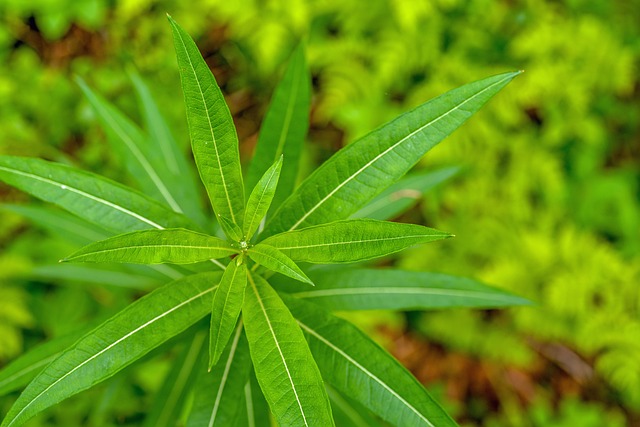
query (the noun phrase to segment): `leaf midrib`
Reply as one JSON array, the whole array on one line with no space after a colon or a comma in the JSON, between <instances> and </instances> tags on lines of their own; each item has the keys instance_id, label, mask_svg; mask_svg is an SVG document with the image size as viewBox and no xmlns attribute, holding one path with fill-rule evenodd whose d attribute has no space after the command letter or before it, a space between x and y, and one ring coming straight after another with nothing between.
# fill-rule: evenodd
<instances>
[{"instance_id":1,"label":"leaf midrib","mask_svg":"<svg viewBox=\"0 0 640 427\"><path fill-rule=\"evenodd\" d=\"M120 138L126 145L151 179L156 187L173 210L179 213L183 213L182 209L173 197L164 183L157 174L146 157L135 143L129 136L114 120L109 109L102 107L98 107L106 113L103 117L105 118L111 127L117 133Z\"/></svg>"},{"instance_id":2,"label":"leaf midrib","mask_svg":"<svg viewBox=\"0 0 640 427\"><path fill-rule=\"evenodd\" d=\"M301 217L288 231L294 230L312 214L317 209L349 182L354 179L367 168L411 137L457 110L467 103L488 90L497 85L513 77L506 77L488 86L441 115L404 137L396 143L378 155L341 183Z\"/></svg>"},{"instance_id":3,"label":"leaf midrib","mask_svg":"<svg viewBox=\"0 0 640 427\"><path fill-rule=\"evenodd\" d=\"M315 337L323 343L339 354L384 388L426 423L432 427L436 427L428 420L415 408L403 398L399 395L383 381L372 373L343 351L314 330L310 327L300 321L301 320L296 319L299 325L306 331Z\"/></svg>"},{"instance_id":4,"label":"leaf midrib","mask_svg":"<svg viewBox=\"0 0 640 427\"><path fill-rule=\"evenodd\" d=\"M254 281L251 274L248 274L247 277L252 287L256 297L266 321L275 344L281 359L285 368L286 373L289 380L300 411L303 418L304 423L306 427L309 427L306 417L294 383L286 361L283 354L281 349L280 344L276 336L272 325L265 308L260 294L257 289Z\"/></svg>"},{"instance_id":5,"label":"leaf midrib","mask_svg":"<svg viewBox=\"0 0 640 427\"><path fill-rule=\"evenodd\" d=\"M61 351L50 356L40 360L18 371L12 375L4 379L0 384L0 388L10 383L17 378L19 378L41 367L47 365L51 361L58 357L61 353Z\"/></svg>"},{"instance_id":6,"label":"leaf midrib","mask_svg":"<svg viewBox=\"0 0 640 427\"><path fill-rule=\"evenodd\" d=\"M187 382L197 360L205 338L203 334L199 334L194 339L190 347L186 358L181 368L178 376L174 382L168 398L157 419L156 425L166 425L166 420L163 424L162 420L171 414L172 409L179 400L181 393L187 385Z\"/></svg>"},{"instance_id":7,"label":"leaf midrib","mask_svg":"<svg viewBox=\"0 0 640 427\"><path fill-rule=\"evenodd\" d=\"M197 74L186 45L180 31L176 31L186 54L186 56L198 87L198 92L200 93L209 126L215 152L215 156L217 163L224 191L232 221L237 224L231 202L227 188L223 170L221 165L220 158L218 151L217 142L215 137L207 103Z\"/></svg>"},{"instance_id":8,"label":"leaf midrib","mask_svg":"<svg viewBox=\"0 0 640 427\"><path fill-rule=\"evenodd\" d=\"M190 249L205 249L222 250L227 251L231 253L238 253L234 249L225 247L207 246L183 245L130 245L128 246L122 246L117 248L98 250L100 251L94 251L84 254L79 255L75 257L70 257L65 260L69 261L74 260L85 257L94 255L127 250L131 249L156 248L167 248Z\"/></svg>"},{"instance_id":9,"label":"leaf midrib","mask_svg":"<svg viewBox=\"0 0 640 427\"><path fill-rule=\"evenodd\" d=\"M231 365L233 361L237 348L239 340L242 330L242 320L240 320L233 340L228 359L227 360L221 381L220 385L217 392L216 398L208 426L208 427L212 427L214 424L218 409L221 399L222 393L226 384Z\"/></svg>"},{"instance_id":10,"label":"leaf midrib","mask_svg":"<svg viewBox=\"0 0 640 427\"><path fill-rule=\"evenodd\" d=\"M341 245L351 245L365 243L370 243L383 241L387 241L408 239L412 239L426 237L446 237L446 235L440 234L421 234L417 235L410 235L395 237L384 238L370 239L356 240L352 241L343 241L310 245L293 246L287 247L283 247L277 246L276 248L280 250L307 249L310 248L330 246Z\"/></svg>"},{"instance_id":11,"label":"leaf midrib","mask_svg":"<svg viewBox=\"0 0 640 427\"><path fill-rule=\"evenodd\" d=\"M233 272L233 275L230 280L229 288L224 296L224 302L222 311L223 315L220 318L217 326L218 326L216 337L216 342L213 354L217 353L218 346L220 345L220 339L222 330L221 325L224 320L224 315L227 311L227 306L230 295L234 287L235 281L237 275L240 270L236 265ZM226 268L231 268L230 266Z\"/></svg>"},{"instance_id":12,"label":"leaf midrib","mask_svg":"<svg viewBox=\"0 0 640 427\"><path fill-rule=\"evenodd\" d=\"M165 229L162 226L143 216L125 208L93 195L67 184L63 184L34 174L21 171L0 166L0 169L5 171L40 181L58 187L64 191L68 190L85 197L120 211L145 223L157 229Z\"/></svg>"},{"instance_id":13,"label":"leaf midrib","mask_svg":"<svg viewBox=\"0 0 640 427\"><path fill-rule=\"evenodd\" d=\"M264 197L270 184L277 172L277 168L274 168L266 184L263 189L260 193L259 198L256 204L256 208L255 208L248 226L245 224L245 230L247 230L247 235L243 236L247 239L253 237L248 234L253 234L252 230L254 221L261 205Z\"/></svg>"},{"instance_id":14,"label":"leaf midrib","mask_svg":"<svg viewBox=\"0 0 640 427\"><path fill-rule=\"evenodd\" d=\"M257 251L254 246L249 252L257 253L263 256L272 260L288 271L292 274L295 274L296 277L301 277L297 272L277 258L272 256L271 255L260 250L261 248L260 249L259 247ZM261 263L256 263L259 264Z\"/></svg>"},{"instance_id":15,"label":"leaf midrib","mask_svg":"<svg viewBox=\"0 0 640 427\"><path fill-rule=\"evenodd\" d=\"M413 295L417 294L426 295L453 296L466 296L478 299L501 299L508 302L512 297L508 295L498 294L492 294L488 292L461 290L430 289L411 287L360 287L356 288L340 288L312 291L304 291L291 293L301 298L309 298L339 296L378 294L404 294Z\"/></svg>"},{"instance_id":16,"label":"leaf midrib","mask_svg":"<svg viewBox=\"0 0 640 427\"><path fill-rule=\"evenodd\" d=\"M59 378L33 398L30 402L25 405L21 411L13 417L13 420L5 427L10 427L21 415L28 408L43 395L61 381L85 365L98 357L145 328L173 312L174 311L200 298L216 289L219 285L216 285L196 295L148 321L132 331L128 333L100 351L84 361Z\"/></svg>"}]
</instances>

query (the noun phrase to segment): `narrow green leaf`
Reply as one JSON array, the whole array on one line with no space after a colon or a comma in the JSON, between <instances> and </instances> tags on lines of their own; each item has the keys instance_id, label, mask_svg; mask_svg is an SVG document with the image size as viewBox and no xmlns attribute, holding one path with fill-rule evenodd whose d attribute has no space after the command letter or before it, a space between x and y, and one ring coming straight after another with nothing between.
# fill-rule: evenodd
<instances>
[{"instance_id":1,"label":"narrow green leaf","mask_svg":"<svg viewBox=\"0 0 640 427\"><path fill-rule=\"evenodd\" d=\"M185 343L184 347L173 363L171 369L165 379L161 388L155 397L152 408L145 418L144 427L175 427L183 410L185 402L196 380L201 373L202 364L198 362L205 356L206 332L202 331L197 333Z\"/></svg>"},{"instance_id":2,"label":"narrow green leaf","mask_svg":"<svg viewBox=\"0 0 640 427\"><path fill-rule=\"evenodd\" d=\"M238 253L229 243L219 238L183 229L167 229L163 230L144 230L120 235L88 245L61 261L68 262L108 262L146 264L188 264L226 257Z\"/></svg>"},{"instance_id":3,"label":"narrow green leaf","mask_svg":"<svg viewBox=\"0 0 640 427\"><path fill-rule=\"evenodd\" d=\"M183 331L206 315L211 307L210 302L221 276L219 272L189 276L169 284L138 300L85 336L45 368L25 390L12 407L1 425L3 427L18 426L43 410L110 377L164 342Z\"/></svg>"},{"instance_id":4,"label":"narrow green leaf","mask_svg":"<svg viewBox=\"0 0 640 427\"><path fill-rule=\"evenodd\" d=\"M528 300L485 285L472 279L436 273L395 270L371 269L356 268L324 271L307 272L317 287L301 290L296 281L279 280L277 289L286 291L297 297L319 304L330 310L425 310L460 307L493 308L532 304Z\"/></svg>"},{"instance_id":5,"label":"narrow green leaf","mask_svg":"<svg viewBox=\"0 0 640 427\"><path fill-rule=\"evenodd\" d=\"M203 371L198 380L195 390L195 400L187 422L187 427L223 427L236 425L234 422L244 408L245 404L244 390L251 368L251 362L247 340L243 332L242 322L239 322L221 358L213 370L206 374L205 365L201 366Z\"/></svg>"},{"instance_id":6,"label":"narrow green leaf","mask_svg":"<svg viewBox=\"0 0 640 427\"><path fill-rule=\"evenodd\" d=\"M102 267L84 267L58 264L51 266L44 265L35 267L30 273L29 277L35 278L80 281L105 285L133 287L146 289L153 283L166 283L166 277L174 280L184 276L176 267L166 265L138 266L134 269L132 266L124 267L129 270L135 270L135 276L128 272L121 272L123 266L118 266L120 270L112 272L107 271ZM68 242L81 246L99 240L104 240L113 234L82 219L54 207L42 206L0 205L0 207L24 216L37 225ZM143 279L147 276L151 279Z\"/></svg>"},{"instance_id":7,"label":"narrow green leaf","mask_svg":"<svg viewBox=\"0 0 640 427\"><path fill-rule=\"evenodd\" d=\"M162 162L157 155L161 153L156 147L151 145L142 130L114 106L109 103L103 98L91 90L81 78L76 77L76 81L96 112L109 136L109 140L124 162L131 176L141 187L144 192L160 201L164 201L172 210L182 213L182 209L171 193L165 180L169 177L164 174Z\"/></svg>"},{"instance_id":8,"label":"narrow green leaf","mask_svg":"<svg viewBox=\"0 0 640 427\"><path fill-rule=\"evenodd\" d=\"M0 180L45 201L53 203L82 218L114 232L121 232L153 228L159 229L179 227L194 228L192 222L185 217L166 208L156 201L137 191L97 175L67 166L38 159L9 156L0 156Z\"/></svg>"},{"instance_id":9,"label":"narrow green leaf","mask_svg":"<svg viewBox=\"0 0 640 427\"><path fill-rule=\"evenodd\" d=\"M392 219L416 204L428 190L445 181L453 176L458 172L459 168L451 167L405 177L387 189L375 198L367 205L351 216L351 218L366 218L382 220Z\"/></svg>"},{"instance_id":10,"label":"narrow green leaf","mask_svg":"<svg viewBox=\"0 0 640 427\"><path fill-rule=\"evenodd\" d=\"M248 274L248 284L243 311L243 317L251 355L259 384L278 423L284 426L330 426L334 425L329 402L320 373L302 334L293 317L277 294L266 281L259 276Z\"/></svg>"},{"instance_id":11,"label":"narrow green leaf","mask_svg":"<svg viewBox=\"0 0 640 427\"><path fill-rule=\"evenodd\" d=\"M48 364L59 356L64 350L75 342L84 335L89 330L86 326L77 331L60 337L55 338L35 347L14 360L0 371L0 397L25 386L45 368Z\"/></svg>"},{"instance_id":12,"label":"narrow green leaf","mask_svg":"<svg viewBox=\"0 0 640 427\"><path fill-rule=\"evenodd\" d=\"M231 336L241 311L244 299L247 271L246 263L233 260L227 267L222 277L222 279L213 299L211 320L210 325L209 364L208 363L209 370L217 363Z\"/></svg>"},{"instance_id":13,"label":"narrow green leaf","mask_svg":"<svg viewBox=\"0 0 640 427\"><path fill-rule=\"evenodd\" d=\"M297 265L292 260L279 250L271 246L260 243L248 249L247 255L255 262L269 269L302 282L313 285L313 283Z\"/></svg>"},{"instance_id":14,"label":"narrow green leaf","mask_svg":"<svg viewBox=\"0 0 640 427\"><path fill-rule=\"evenodd\" d=\"M243 229L245 240L249 241L259 227L260 223L267 213L270 207L276 191L283 162L283 157L281 156L265 173L256 185L251 194L248 200L247 207L245 212L244 225Z\"/></svg>"},{"instance_id":15,"label":"narrow green leaf","mask_svg":"<svg viewBox=\"0 0 640 427\"><path fill-rule=\"evenodd\" d=\"M169 16L169 21L172 27L177 58L185 101L193 154L202 180L208 193L215 213L226 217L236 224L241 226L245 197L239 157L238 140L235 127L229 110L214 77L190 36Z\"/></svg>"},{"instance_id":16,"label":"narrow green leaf","mask_svg":"<svg viewBox=\"0 0 640 427\"><path fill-rule=\"evenodd\" d=\"M164 181L172 194L187 216L195 220L201 225L206 225L207 219L203 212L202 202L200 194L200 187L193 169L182 148L177 142L152 95L150 90L144 81L136 71L130 70L129 74L137 94L141 108L146 130L149 135L152 146L157 147L157 152L166 175Z\"/></svg>"},{"instance_id":17,"label":"narrow green leaf","mask_svg":"<svg viewBox=\"0 0 640 427\"><path fill-rule=\"evenodd\" d=\"M26 276L32 279L46 280L48 284L58 282L66 284L76 282L85 285L98 285L127 288L141 290L148 290L166 282L158 279L136 273L112 269L101 266L90 266L66 264L56 264L52 265L40 265L33 268Z\"/></svg>"},{"instance_id":18,"label":"narrow green leaf","mask_svg":"<svg viewBox=\"0 0 640 427\"><path fill-rule=\"evenodd\" d=\"M227 238L236 242L240 242L243 238L243 233L241 229L237 225L230 221L222 215L217 215L217 218L220 225Z\"/></svg>"},{"instance_id":19,"label":"narrow green leaf","mask_svg":"<svg viewBox=\"0 0 640 427\"><path fill-rule=\"evenodd\" d=\"M316 305L287 296L282 296L307 337L311 349L325 379L340 392L354 399L385 420L396 426L418 426L435 427L456 426L456 424L432 398L424 388L401 364L353 325L326 312Z\"/></svg>"},{"instance_id":20,"label":"narrow green leaf","mask_svg":"<svg viewBox=\"0 0 640 427\"><path fill-rule=\"evenodd\" d=\"M418 225L363 219L340 221L279 234L266 239L262 243L276 248L295 261L299 261L315 263L342 263L362 261L379 257L400 251L410 246L447 238L450 234Z\"/></svg>"},{"instance_id":21,"label":"narrow green leaf","mask_svg":"<svg viewBox=\"0 0 640 427\"><path fill-rule=\"evenodd\" d=\"M235 424L238 427L273 427L272 416L267 402L261 390L254 372L251 369L249 381L245 384L244 391L244 400L245 406L239 415Z\"/></svg>"},{"instance_id":22,"label":"narrow green leaf","mask_svg":"<svg viewBox=\"0 0 640 427\"><path fill-rule=\"evenodd\" d=\"M295 192L283 203L267 225L264 232L266 236L350 217L374 197L402 176L428 151L456 129L520 72L513 72L490 77L458 88L444 94L401 116L342 149L307 178Z\"/></svg>"},{"instance_id":23,"label":"narrow green leaf","mask_svg":"<svg viewBox=\"0 0 640 427\"><path fill-rule=\"evenodd\" d=\"M247 188L254 188L260 178L279 157L284 154L286 161L282 168L281 175L281 182L276 191L272 206L277 207L290 195L296 182L300 156L309 124L309 115L311 99L310 75L306 63L304 53L304 47L301 43L294 52L290 60L283 78L275 90L272 101L263 121L254 155L248 171L247 181Z\"/></svg>"},{"instance_id":24,"label":"narrow green leaf","mask_svg":"<svg viewBox=\"0 0 640 427\"><path fill-rule=\"evenodd\" d=\"M334 417L336 424L342 427L382 427L381 422L376 419L364 408L359 403L355 402L339 393L329 385L327 385L327 391L331 404Z\"/></svg>"},{"instance_id":25,"label":"narrow green leaf","mask_svg":"<svg viewBox=\"0 0 640 427\"><path fill-rule=\"evenodd\" d=\"M104 239L111 235L98 227L78 217L51 206L25 205L0 204L0 208L20 215L51 233L71 243L81 245L85 245L91 242Z\"/></svg>"}]
</instances>

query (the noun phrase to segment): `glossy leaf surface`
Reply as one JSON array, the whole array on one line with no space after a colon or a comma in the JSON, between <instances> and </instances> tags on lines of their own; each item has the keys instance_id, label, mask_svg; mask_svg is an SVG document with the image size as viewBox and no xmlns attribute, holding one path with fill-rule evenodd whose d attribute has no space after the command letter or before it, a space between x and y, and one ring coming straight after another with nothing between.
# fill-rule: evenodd
<instances>
[{"instance_id":1,"label":"glossy leaf surface","mask_svg":"<svg viewBox=\"0 0 640 427\"><path fill-rule=\"evenodd\" d=\"M243 310L243 319L256 375L261 388L278 423L284 426L330 426L334 424L328 399L320 373L302 333L295 320L278 295L263 278L256 275L249 275Z\"/></svg>"},{"instance_id":2,"label":"glossy leaf surface","mask_svg":"<svg viewBox=\"0 0 640 427\"><path fill-rule=\"evenodd\" d=\"M75 345L63 353L32 381L10 410L3 422L2 427L17 426L43 410L110 377L164 342L183 331L203 317L210 311L212 294L217 287L221 274L216 272L193 275L169 284L138 300L79 340Z\"/></svg>"},{"instance_id":3,"label":"glossy leaf surface","mask_svg":"<svg viewBox=\"0 0 640 427\"><path fill-rule=\"evenodd\" d=\"M270 207L278 185L280 173L283 165L283 157L281 156L265 173L256 185L248 199L243 228L244 238L248 241L258 229L260 223L267 213Z\"/></svg>"},{"instance_id":4,"label":"glossy leaf surface","mask_svg":"<svg viewBox=\"0 0 640 427\"><path fill-rule=\"evenodd\" d=\"M247 253L249 257L257 263L271 270L300 281L313 285L313 283L297 265L286 255L274 247L264 244L259 243L249 249Z\"/></svg>"},{"instance_id":5,"label":"glossy leaf surface","mask_svg":"<svg viewBox=\"0 0 640 427\"><path fill-rule=\"evenodd\" d=\"M108 262L150 264L160 264L164 263L177 264L187 264L226 257L238 253L228 242L219 238L182 229L167 229L165 230L144 230L120 235L88 245L63 260L67 262Z\"/></svg>"},{"instance_id":6,"label":"glossy leaf surface","mask_svg":"<svg viewBox=\"0 0 640 427\"><path fill-rule=\"evenodd\" d=\"M316 285L313 289L301 289L295 281L290 281L277 288L290 292L295 296L321 305L331 310L424 310L461 307L488 308L504 307L531 304L527 300L467 278L435 273L377 269L363 269L357 268L328 271L317 271L308 273Z\"/></svg>"},{"instance_id":7,"label":"glossy leaf surface","mask_svg":"<svg viewBox=\"0 0 640 427\"><path fill-rule=\"evenodd\" d=\"M239 157L238 140L235 127L227 105L214 77L192 39L170 16L169 21L173 29L174 41L186 107L193 154L202 180L207 191L215 213L226 217L241 227L245 197Z\"/></svg>"},{"instance_id":8,"label":"glossy leaf surface","mask_svg":"<svg viewBox=\"0 0 640 427\"><path fill-rule=\"evenodd\" d=\"M455 426L457 425L431 397L420 383L395 359L353 325L326 312L318 306L287 296L285 301L307 337L310 347L326 381L342 393L354 399L385 420L396 426L414 426L437 427Z\"/></svg>"},{"instance_id":9,"label":"glossy leaf surface","mask_svg":"<svg viewBox=\"0 0 640 427\"><path fill-rule=\"evenodd\" d=\"M55 338L33 348L10 363L0 371L0 396L19 389L25 386L45 368L50 362L54 360L73 343L86 334L88 329L84 328L79 331Z\"/></svg>"},{"instance_id":10,"label":"glossy leaf surface","mask_svg":"<svg viewBox=\"0 0 640 427\"><path fill-rule=\"evenodd\" d=\"M222 215L218 215L217 217L219 225L220 225L225 235L231 240L238 242L243 240L243 233L241 229L234 223Z\"/></svg>"},{"instance_id":11,"label":"glossy leaf surface","mask_svg":"<svg viewBox=\"0 0 640 427\"><path fill-rule=\"evenodd\" d=\"M364 219L340 221L279 234L266 239L261 243L277 248L295 261L318 263L341 263L362 261L379 257L400 251L410 246L446 238L452 236L450 234L418 225Z\"/></svg>"},{"instance_id":12,"label":"glossy leaf surface","mask_svg":"<svg viewBox=\"0 0 640 427\"><path fill-rule=\"evenodd\" d=\"M158 202L141 193L103 177L67 166L38 159L8 156L0 156L0 180L45 201L53 203L80 217L114 232L120 232L153 228L157 229L178 227L193 228L192 222L185 217L166 208Z\"/></svg>"},{"instance_id":13,"label":"glossy leaf surface","mask_svg":"<svg viewBox=\"0 0 640 427\"><path fill-rule=\"evenodd\" d=\"M368 218L382 220L387 220L396 217L417 203L428 190L454 176L457 172L458 168L451 167L438 170L415 174L411 176L407 176L388 188L375 198L367 205L351 216L351 218Z\"/></svg>"},{"instance_id":14,"label":"glossy leaf surface","mask_svg":"<svg viewBox=\"0 0 640 427\"><path fill-rule=\"evenodd\" d=\"M235 327L243 305L245 291L247 272L246 262L237 263L238 257L227 266L213 299L211 320L210 325L209 370L217 363L231 336Z\"/></svg>"},{"instance_id":15,"label":"glossy leaf surface","mask_svg":"<svg viewBox=\"0 0 640 427\"><path fill-rule=\"evenodd\" d=\"M242 326L242 322L239 322L220 359L211 372L207 373L203 364L202 371L195 388L195 397L193 407L188 417L187 427L213 427L218 426L223 427L237 425L233 422L244 409L245 403L244 389L251 369L251 362L248 345Z\"/></svg>"},{"instance_id":16,"label":"glossy leaf surface","mask_svg":"<svg viewBox=\"0 0 640 427\"><path fill-rule=\"evenodd\" d=\"M438 97L401 116L342 149L310 175L301 185L281 206L266 227L265 232L267 236L277 233L348 218L378 194L405 174L423 155L456 129L520 72L512 72L491 77L457 88Z\"/></svg>"}]
</instances>

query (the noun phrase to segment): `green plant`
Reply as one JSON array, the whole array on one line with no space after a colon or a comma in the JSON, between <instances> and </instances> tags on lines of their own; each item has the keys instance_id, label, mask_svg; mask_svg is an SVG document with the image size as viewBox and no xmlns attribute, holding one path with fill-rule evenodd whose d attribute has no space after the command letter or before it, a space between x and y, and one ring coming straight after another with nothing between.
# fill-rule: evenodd
<instances>
[{"instance_id":1,"label":"green plant","mask_svg":"<svg viewBox=\"0 0 640 427\"><path fill-rule=\"evenodd\" d=\"M146 264L175 280L142 297L94 329L44 345L21 357L0 374L0 389L11 390L32 380L4 419L1 427L18 426L43 410L110 377L174 337L186 345L147 418L148 425L172 425L179 418L187 395L194 394L187 425L230 425L251 418L250 425L269 425L268 409L280 425L334 425L330 400L346 415L345 425L355 424L362 407L393 425L456 425L405 368L351 324L329 313L333 310L426 309L449 307L495 307L526 304L525 300L466 279L426 273L356 267L302 268L295 263L338 264L365 262L418 244L450 237L447 233L421 226L384 221L397 209L379 209L380 200L405 206L403 198L391 199L382 191L399 180L429 150L457 128L519 73L501 74L455 89L401 116L338 152L296 188L295 182L310 102L309 77L301 47L295 52L266 117L247 177L251 193L246 201L235 128L221 92L192 39L170 17L186 105L194 159L219 224L216 230L200 205L196 183L184 158L140 78L131 76L142 104L149 134L79 82L143 193L85 171L42 160L8 156L0 157L0 179L98 226L98 230L80 220L78 224L104 237L69 256L63 261ZM421 176L400 180L397 192L420 183L425 187L438 178ZM208 347L201 320L211 312ZM141 268L137 274L150 274L150 268ZM256 383L268 405L263 405ZM272 200L280 206L271 210ZM372 211L377 219L366 218Z\"/></svg>"}]
</instances>

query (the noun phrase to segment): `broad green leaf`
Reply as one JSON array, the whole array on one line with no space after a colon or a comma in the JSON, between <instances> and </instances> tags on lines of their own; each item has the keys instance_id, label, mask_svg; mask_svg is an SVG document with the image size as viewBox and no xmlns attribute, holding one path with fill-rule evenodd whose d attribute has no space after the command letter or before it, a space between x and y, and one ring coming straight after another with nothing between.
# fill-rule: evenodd
<instances>
[{"instance_id":1,"label":"broad green leaf","mask_svg":"<svg viewBox=\"0 0 640 427\"><path fill-rule=\"evenodd\" d=\"M247 255L255 262L271 270L300 281L313 285L313 283L297 265L288 257L276 248L265 244L260 243L248 249Z\"/></svg>"},{"instance_id":2,"label":"broad green leaf","mask_svg":"<svg viewBox=\"0 0 640 427\"><path fill-rule=\"evenodd\" d=\"M80 245L84 245L97 240L103 240L111 235L98 227L78 217L58 209L49 206L0 204L0 208L9 211L16 213L43 228L47 231L65 239L66 241Z\"/></svg>"},{"instance_id":3,"label":"broad green leaf","mask_svg":"<svg viewBox=\"0 0 640 427\"><path fill-rule=\"evenodd\" d=\"M377 269L363 269L358 268L324 271L307 272L317 287L301 290L296 281L280 280L278 290L288 291L295 296L321 305L330 310L424 310L461 307L488 308L504 307L531 304L528 300L488 286L471 279L435 273Z\"/></svg>"},{"instance_id":4,"label":"broad green leaf","mask_svg":"<svg viewBox=\"0 0 640 427\"><path fill-rule=\"evenodd\" d=\"M452 167L405 177L384 191L363 208L351 216L351 218L368 218L382 220L392 219L416 204L428 190L452 177L458 172L458 168Z\"/></svg>"},{"instance_id":5,"label":"broad green leaf","mask_svg":"<svg viewBox=\"0 0 640 427\"><path fill-rule=\"evenodd\" d=\"M165 174L161 153L157 146L152 145L141 129L114 106L91 90L81 78L77 77L76 81L95 110L107 133L110 141L124 162L131 176L141 187L144 192L160 201L165 202L172 210L182 213L182 209L175 199L168 186L166 180L170 177Z\"/></svg>"},{"instance_id":6,"label":"broad green leaf","mask_svg":"<svg viewBox=\"0 0 640 427\"><path fill-rule=\"evenodd\" d=\"M247 188L253 188L268 169L282 154L285 158L285 162L282 168L281 175L282 179L275 193L273 206L277 207L290 195L296 182L300 156L309 124L311 93L310 76L304 56L304 47L301 43L294 52L290 60L283 78L276 89L260 130L255 152L248 170L247 183Z\"/></svg>"},{"instance_id":7,"label":"broad green leaf","mask_svg":"<svg viewBox=\"0 0 640 427\"><path fill-rule=\"evenodd\" d=\"M88 245L62 260L66 262L108 262L146 264L187 264L226 257L238 253L229 243L219 238L183 229L167 229L163 230L144 230L120 235Z\"/></svg>"},{"instance_id":8,"label":"broad green leaf","mask_svg":"<svg viewBox=\"0 0 640 427\"><path fill-rule=\"evenodd\" d=\"M49 365L28 386L12 407L1 425L3 427L18 426L43 410L110 377L164 342L183 331L209 313L211 307L210 302L221 276L219 272L189 276L169 284L136 301L116 315L86 335Z\"/></svg>"},{"instance_id":9,"label":"broad green leaf","mask_svg":"<svg viewBox=\"0 0 640 427\"><path fill-rule=\"evenodd\" d=\"M374 197L405 174L423 155L456 129L520 72L513 72L490 77L458 88L444 94L401 116L342 149L310 175L280 207L265 228L265 236L347 218L356 212Z\"/></svg>"},{"instance_id":10,"label":"broad green leaf","mask_svg":"<svg viewBox=\"0 0 640 427\"><path fill-rule=\"evenodd\" d=\"M456 424L432 398L420 383L395 359L354 326L346 321L331 315L316 305L288 296L283 296L287 304L307 338L312 351L325 380L342 393L359 402L383 419L396 426L418 426L437 427L456 426Z\"/></svg>"},{"instance_id":11,"label":"broad green leaf","mask_svg":"<svg viewBox=\"0 0 640 427\"><path fill-rule=\"evenodd\" d=\"M330 426L334 425L329 402L320 373L302 334L293 317L277 294L266 281L259 276L250 274L243 309L243 319L256 375L261 388L278 423L283 426Z\"/></svg>"},{"instance_id":12,"label":"broad green leaf","mask_svg":"<svg viewBox=\"0 0 640 427\"><path fill-rule=\"evenodd\" d=\"M380 427L383 425L369 413L362 405L343 396L330 386L326 385L327 391L331 404L334 417L338 426L343 427Z\"/></svg>"},{"instance_id":13,"label":"broad green leaf","mask_svg":"<svg viewBox=\"0 0 640 427\"><path fill-rule=\"evenodd\" d=\"M244 225L243 231L245 240L249 241L259 227L260 223L267 213L270 207L277 188L283 162L283 157L281 156L265 173L254 188L248 200L247 207L245 212Z\"/></svg>"},{"instance_id":14,"label":"broad green leaf","mask_svg":"<svg viewBox=\"0 0 640 427\"><path fill-rule=\"evenodd\" d=\"M447 238L450 234L418 225L363 219L339 221L289 232L285 232L266 239L261 244L273 246L295 261L318 263L342 263L362 261L379 257L400 251L414 245Z\"/></svg>"},{"instance_id":15,"label":"broad green leaf","mask_svg":"<svg viewBox=\"0 0 640 427\"><path fill-rule=\"evenodd\" d=\"M19 389L26 385L45 368L48 364L59 356L62 352L84 335L89 330L86 326L77 331L60 337L54 338L30 350L13 361L0 371L0 396Z\"/></svg>"},{"instance_id":16,"label":"broad green leaf","mask_svg":"<svg viewBox=\"0 0 640 427\"><path fill-rule=\"evenodd\" d=\"M201 225L205 225L207 221L203 211L199 185L193 169L189 163L182 148L175 139L159 109L147 85L137 72L130 70L129 74L137 94L141 108L146 130L154 147L156 147L161 159L163 168L167 174L164 181L172 194L187 216L195 220Z\"/></svg>"},{"instance_id":17,"label":"broad green leaf","mask_svg":"<svg viewBox=\"0 0 640 427\"><path fill-rule=\"evenodd\" d=\"M175 427L184 407L187 398L191 391L196 379L201 374L202 364L198 362L205 357L206 332L202 331L197 333L186 342L181 352L173 362L172 367L165 379L161 388L154 398L153 405L145 420L143 427Z\"/></svg>"},{"instance_id":18,"label":"broad green leaf","mask_svg":"<svg viewBox=\"0 0 640 427\"><path fill-rule=\"evenodd\" d=\"M111 269L102 266L90 266L66 264L55 264L53 265L40 265L35 267L28 273L27 278L45 280L49 283L55 283L59 281L63 283L76 282L86 285L98 285L119 287L142 290L148 290L161 284L167 282L144 275Z\"/></svg>"},{"instance_id":19,"label":"broad green leaf","mask_svg":"<svg viewBox=\"0 0 640 427\"><path fill-rule=\"evenodd\" d=\"M141 193L103 177L67 166L38 159L9 156L0 156L0 180L45 201L53 203L82 218L114 232L123 232L153 228L157 229L182 227L187 228L194 228L193 224L185 217L166 208L158 202Z\"/></svg>"},{"instance_id":20,"label":"broad green leaf","mask_svg":"<svg viewBox=\"0 0 640 427\"><path fill-rule=\"evenodd\" d=\"M215 213L226 217L236 224L241 226L245 197L239 157L238 140L235 127L229 110L214 77L192 39L170 16L169 21L172 27L176 52L186 107L193 154L202 180L209 196Z\"/></svg>"},{"instance_id":21,"label":"broad green leaf","mask_svg":"<svg viewBox=\"0 0 640 427\"><path fill-rule=\"evenodd\" d=\"M234 422L240 413L244 409L245 403L244 389L251 369L251 361L247 341L243 331L242 322L239 322L232 337L219 361L211 372L207 373L204 364L202 367L203 371L199 378L195 388L195 400L187 422L187 427L213 427L218 426L223 427L236 425Z\"/></svg>"},{"instance_id":22,"label":"broad green leaf","mask_svg":"<svg viewBox=\"0 0 640 427\"><path fill-rule=\"evenodd\" d=\"M231 336L241 311L244 299L247 271L246 263L242 259L242 254L240 258L230 262L225 271L213 299L210 327L209 362L208 364L209 370L217 363Z\"/></svg>"},{"instance_id":23,"label":"broad green leaf","mask_svg":"<svg viewBox=\"0 0 640 427\"><path fill-rule=\"evenodd\" d=\"M223 216L221 215L217 215L218 222L226 236L231 240L238 242L243 240L243 233L241 229L235 224Z\"/></svg>"}]
</instances>

